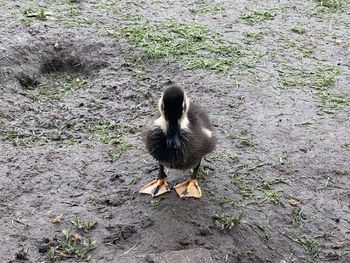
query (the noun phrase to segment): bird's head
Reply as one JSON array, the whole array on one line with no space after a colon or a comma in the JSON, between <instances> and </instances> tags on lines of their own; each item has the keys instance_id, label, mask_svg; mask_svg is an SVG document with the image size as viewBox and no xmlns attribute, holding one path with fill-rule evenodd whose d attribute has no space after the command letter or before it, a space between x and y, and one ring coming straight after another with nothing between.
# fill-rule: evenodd
<instances>
[{"instance_id":1,"label":"bird's head","mask_svg":"<svg viewBox=\"0 0 350 263\"><path fill-rule=\"evenodd\" d=\"M180 136L181 129L187 128L188 122L187 116L187 112L189 107L189 100L184 91L180 88L176 86L172 86L165 89L159 102L159 110L161 115L165 122L166 131L166 137L167 145L168 149L174 150L179 149L181 145Z\"/></svg>"}]
</instances>

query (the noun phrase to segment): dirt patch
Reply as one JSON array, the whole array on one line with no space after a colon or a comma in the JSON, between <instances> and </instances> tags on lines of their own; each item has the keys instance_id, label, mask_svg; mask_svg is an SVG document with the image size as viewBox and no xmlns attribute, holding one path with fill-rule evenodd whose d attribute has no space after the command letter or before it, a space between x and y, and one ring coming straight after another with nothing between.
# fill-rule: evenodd
<instances>
[{"instance_id":1,"label":"dirt patch","mask_svg":"<svg viewBox=\"0 0 350 263\"><path fill-rule=\"evenodd\" d=\"M253 1L176 2L162 1L58 1L52 3L0 1L3 14L0 18L0 120L0 240L3 245L0 249L0 262L73 262L77 261L108 262L119 258L127 262L142 262L146 256L166 252L203 248L217 262L348 262L350 253L349 159L350 153L349 120L350 106L348 57L349 53L349 5L344 1L333 2L317 1L269 1L257 4ZM208 109L219 141L217 151L206 158L201 169L200 182L204 195L201 200L180 200L174 192L156 199L138 195L137 190L157 174L157 165L145 151L140 134L142 127L157 112L157 101L164 85L171 80L186 89L192 101L198 102ZM190 173L169 170L170 185L185 179Z\"/></svg>"}]
</instances>

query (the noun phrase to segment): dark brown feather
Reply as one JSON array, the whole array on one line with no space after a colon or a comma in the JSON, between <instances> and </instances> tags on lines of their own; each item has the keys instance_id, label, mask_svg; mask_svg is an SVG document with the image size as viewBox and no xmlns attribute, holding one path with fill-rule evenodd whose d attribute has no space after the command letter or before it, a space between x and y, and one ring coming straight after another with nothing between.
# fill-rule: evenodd
<instances>
[{"instance_id":1,"label":"dark brown feather","mask_svg":"<svg viewBox=\"0 0 350 263\"><path fill-rule=\"evenodd\" d=\"M158 161L168 167L178 169L189 169L195 167L200 162L203 157L215 149L216 141L215 135L209 138L202 130L203 127L211 131L212 129L207 113L198 105L191 103L187 115L189 122L189 129L181 130L180 137L181 145L180 149L174 150L168 150L166 142L166 136L160 127L153 126L152 125L145 128L143 132L143 137L146 148L151 155Z\"/></svg>"}]
</instances>

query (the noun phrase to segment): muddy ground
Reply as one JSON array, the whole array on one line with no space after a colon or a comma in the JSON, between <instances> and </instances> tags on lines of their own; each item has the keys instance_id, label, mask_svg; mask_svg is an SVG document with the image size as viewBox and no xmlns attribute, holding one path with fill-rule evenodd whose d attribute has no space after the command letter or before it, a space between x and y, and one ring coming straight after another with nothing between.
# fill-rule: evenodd
<instances>
[{"instance_id":1,"label":"muddy ground","mask_svg":"<svg viewBox=\"0 0 350 263\"><path fill-rule=\"evenodd\" d=\"M349 86L350 48L350 6L348 1L247 1L84 1L12 1L0 0L0 223L0 262L72 262L89 260L93 262L142 262L147 254L198 248L207 249L215 262L350 262L350 90ZM191 99L203 105L210 113L218 140L217 151L206 158L203 164L200 181L204 194L202 200L180 200L174 192L155 199L137 194L138 189L157 175L157 163L145 152L140 136L141 127L156 113L156 104L163 87L172 80L186 89ZM169 181L174 184L185 179L191 173L169 170Z\"/></svg>"}]
</instances>

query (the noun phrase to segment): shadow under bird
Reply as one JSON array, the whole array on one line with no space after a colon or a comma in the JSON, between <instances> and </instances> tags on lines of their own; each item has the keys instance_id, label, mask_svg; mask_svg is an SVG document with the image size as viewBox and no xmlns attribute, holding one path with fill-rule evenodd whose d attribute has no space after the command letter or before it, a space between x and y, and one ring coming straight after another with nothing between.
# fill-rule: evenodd
<instances>
[{"instance_id":1,"label":"shadow under bird","mask_svg":"<svg viewBox=\"0 0 350 263\"><path fill-rule=\"evenodd\" d=\"M190 102L184 90L179 87L172 85L164 90L159 102L159 110L160 116L147 125L143 131L142 135L147 150L159 163L159 167L158 178L145 185L139 192L145 194L149 194L154 197L164 194L170 191L166 180L167 176L164 170L165 167L182 170L193 169L191 177L187 180L174 186L175 191L182 198L192 197L199 198L203 195L197 180L198 171L203 157L215 149L216 141L208 115L200 106Z\"/></svg>"}]
</instances>

